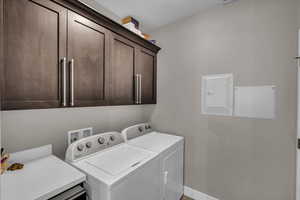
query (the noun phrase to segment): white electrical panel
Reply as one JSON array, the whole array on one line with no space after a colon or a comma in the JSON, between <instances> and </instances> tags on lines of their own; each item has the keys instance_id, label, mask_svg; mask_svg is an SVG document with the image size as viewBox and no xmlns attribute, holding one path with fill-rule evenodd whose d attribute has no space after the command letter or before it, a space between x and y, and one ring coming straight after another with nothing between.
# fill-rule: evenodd
<instances>
[{"instance_id":1,"label":"white electrical panel","mask_svg":"<svg viewBox=\"0 0 300 200\"><path fill-rule=\"evenodd\" d=\"M254 87L235 87L235 102L234 111L235 109L234 115L240 117L258 118L265 119L274 119L275 117L275 113L276 103L275 99L276 87L274 86L258 86Z\"/></svg>"},{"instance_id":2,"label":"white electrical panel","mask_svg":"<svg viewBox=\"0 0 300 200\"><path fill-rule=\"evenodd\" d=\"M202 101L201 105L202 109L202 114L215 115L232 116L233 112L233 74L219 74L215 75L211 75L203 76L202 79L202 97L201 99Z\"/></svg>"}]
</instances>

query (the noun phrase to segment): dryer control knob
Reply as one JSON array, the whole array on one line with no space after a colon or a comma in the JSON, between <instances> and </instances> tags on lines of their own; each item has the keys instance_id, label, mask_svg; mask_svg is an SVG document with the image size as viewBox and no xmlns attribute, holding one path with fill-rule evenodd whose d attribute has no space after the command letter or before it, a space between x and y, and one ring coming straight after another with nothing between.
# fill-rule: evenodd
<instances>
[{"instance_id":1,"label":"dryer control knob","mask_svg":"<svg viewBox=\"0 0 300 200\"><path fill-rule=\"evenodd\" d=\"M112 134L110 137L111 142L112 141L116 140L115 139L115 138Z\"/></svg>"},{"instance_id":2,"label":"dryer control knob","mask_svg":"<svg viewBox=\"0 0 300 200\"><path fill-rule=\"evenodd\" d=\"M86 145L87 148L91 148L92 146L92 142L87 142Z\"/></svg>"},{"instance_id":3,"label":"dryer control knob","mask_svg":"<svg viewBox=\"0 0 300 200\"><path fill-rule=\"evenodd\" d=\"M143 127L139 126L141 127L138 127L139 132L142 132L143 131Z\"/></svg>"},{"instance_id":4,"label":"dryer control knob","mask_svg":"<svg viewBox=\"0 0 300 200\"><path fill-rule=\"evenodd\" d=\"M99 144L104 144L105 143L105 139L103 137L99 137L98 140Z\"/></svg>"},{"instance_id":5,"label":"dryer control knob","mask_svg":"<svg viewBox=\"0 0 300 200\"><path fill-rule=\"evenodd\" d=\"M84 145L80 144L77 146L77 150L80 151L82 151L84 149Z\"/></svg>"},{"instance_id":6,"label":"dryer control knob","mask_svg":"<svg viewBox=\"0 0 300 200\"><path fill-rule=\"evenodd\" d=\"M145 129L147 130L152 128L151 127L150 125L145 125Z\"/></svg>"}]
</instances>

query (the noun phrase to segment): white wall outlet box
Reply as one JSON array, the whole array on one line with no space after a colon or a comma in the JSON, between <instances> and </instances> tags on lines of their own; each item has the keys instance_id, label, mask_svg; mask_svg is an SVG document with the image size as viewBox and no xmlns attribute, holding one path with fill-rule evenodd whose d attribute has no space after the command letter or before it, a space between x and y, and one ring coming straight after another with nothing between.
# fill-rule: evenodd
<instances>
[{"instance_id":1,"label":"white wall outlet box","mask_svg":"<svg viewBox=\"0 0 300 200\"><path fill-rule=\"evenodd\" d=\"M68 131L68 145L69 145L76 141L89 136L93 135L93 128L91 127L89 128L80 129L76 130Z\"/></svg>"},{"instance_id":2,"label":"white wall outlet box","mask_svg":"<svg viewBox=\"0 0 300 200\"><path fill-rule=\"evenodd\" d=\"M275 98L276 90L276 86L258 86L254 87L235 87L235 98L234 115L240 117L244 117L266 119L274 119L276 115L275 113L276 103Z\"/></svg>"},{"instance_id":3,"label":"white wall outlet box","mask_svg":"<svg viewBox=\"0 0 300 200\"><path fill-rule=\"evenodd\" d=\"M81 138L81 134L80 131L69 131L68 134L68 143L69 145L74 142L80 139Z\"/></svg>"},{"instance_id":4,"label":"white wall outlet box","mask_svg":"<svg viewBox=\"0 0 300 200\"><path fill-rule=\"evenodd\" d=\"M214 115L231 116L232 116L233 112L233 74L217 74L215 75L210 75L204 76L202 77L201 106L202 114Z\"/></svg>"}]
</instances>

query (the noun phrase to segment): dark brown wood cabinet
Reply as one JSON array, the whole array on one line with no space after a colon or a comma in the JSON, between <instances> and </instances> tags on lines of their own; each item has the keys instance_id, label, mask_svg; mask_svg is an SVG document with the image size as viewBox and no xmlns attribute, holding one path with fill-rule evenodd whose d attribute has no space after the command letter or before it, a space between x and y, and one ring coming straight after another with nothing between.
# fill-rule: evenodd
<instances>
[{"instance_id":1,"label":"dark brown wood cabinet","mask_svg":"<svg viewBox=\"0 0 300 200\"><path fill-rule=\"evenodd\" d=\"M157 60L156 54L144 48L138 46L137 51L137 60L136 73L141 75L140 76L140 84L141 90L140 88L141 96L141 104L155 104L156 102L156 85L157 63L156 58Z\"/></svg>"},{"instance_id":2,"label":"dark brown wood cabinet","mask_svg":"<svg viewBox=\"0 0 300 200\"><path fill-rule=\"evenodd\" d=\"M149 104L156 103L156 55L160 48L141 38L123 27L75 0L0 0L0 8L3 14L0 19L5 23L0 23L0 46L0 53L3 52L3 59L0 59L1 102L3 110L20 109L33 109L89 106L118 105ZM136 77L137 73L141 77L138 83Z\"/></svg>"},{"instance_id":3,"label":"dark brown wood cabinet","mask_svg":"<svg viewBox=\"0 0 300 200\"><path fill-rule=\"evenodd\" d=\"M46 108L59 107L61 103L61 84L60 59L66 56L66 33L67 11L66 9L48 0L4 0L4 31L3 35L4 47L4 62L2 67L4 66L2 77L2 103L4 109L18 109L41 108Z\"/></svg>"},{"instance_id":4,"label":"dark brown wood cabinet","mask_svg":"<svg viewBox=\"0 0 300 200\"><path fill-rule=\"evenodd\" d=\"M114 105L120 105L127 104L125 105L136 104L155 104L156 102L156 57L156 53L146 49L116 34L112 34L111 45L111 104Z\"/></svg>"},{"instance_id":5,"label":"dark brown wood cabinet","mask_svg":"<svg viewBox=\"0 0 300 200\"><path fill-rule=\"evenodd\" d=\"M110 76L111 84L111 101L110 101L112 105L128 105L135 104L135 92L134 78L135 74L136 54L136 44L116 34L112 34L111 41L111 72Z\"/></svg>"},{"instance_id":6,"label":"dark brown wood cabinet","mask_svg":"<svg viewBox=\"0 0 300 200\"><path fill-rule=\"evenodd\" d=\"M79 15L69 11L68 14L68 53L70 81L71 84L69 86L70 94L69 98L70 102L70 106L99 106L108 104L109 96L109 41L109 31L101 26Z\"/></svg>"}]
</instances>

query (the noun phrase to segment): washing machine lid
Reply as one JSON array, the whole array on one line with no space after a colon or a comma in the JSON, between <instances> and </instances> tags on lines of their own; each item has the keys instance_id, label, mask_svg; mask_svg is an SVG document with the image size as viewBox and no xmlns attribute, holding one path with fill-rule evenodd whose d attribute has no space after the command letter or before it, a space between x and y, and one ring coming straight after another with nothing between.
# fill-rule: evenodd
<instances>
[{"instance_id":1,"label":"washing machine lid","mask_svg":"<svg viewBox=\"0 0 300 200\"><path fill-rule=\"evenodd\" d=\"M125 145L123 145L118 148L115 148L94 156L86 160L86 163L112 176L117 176L131 168L132 168L138 165L145 160L151 156L151 152L146 151L142 149L135 148L131 146Z\"/></svg>"},{"instance_id":2,"label":"washing machine lid","mask_svg":"<svg viewBox=\"0 0 300 200\"><path fill-rule=\"evenodd\" d=\"M145 135L135 138L131 140L127 141L127 144L152 151L158 153L162 152L179 142L183 142L183 137L166 134L153 131Z\"/></svg>"}]
</instances>

